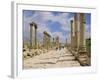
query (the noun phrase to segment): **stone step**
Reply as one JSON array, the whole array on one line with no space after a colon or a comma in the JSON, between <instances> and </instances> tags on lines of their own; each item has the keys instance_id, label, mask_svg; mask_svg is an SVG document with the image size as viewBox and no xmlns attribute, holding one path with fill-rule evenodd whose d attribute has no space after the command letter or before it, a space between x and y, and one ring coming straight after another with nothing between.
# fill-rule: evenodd
<instances>
[{"instance_id":1,"label":"stone step","mask_svg":"<svg viewBox=\"0 0 100 80\"><path fill-rule=\"evenodd\" d=\"M80 66L80 63L79 62L75 60L75 58L68 50L64 49L60 50L51 50L45 53L35 56L31 58L27 59L24 60L24 67L27 68L35 68L33 69L37 68L41 68L39 69L44 68L53 68L68 67L75 67L73 66L77 67L75 66Z\"/></svg>"},{"instance_id":2,"label":"stone step","mask_svg":"<svg viewBox=\"0 0 100 80\"><path fill-rule=\"evenodd\" d=\"M81 65L77 62L79 61L61 61L63 62L58 62L52 67L71 67L76 66L74 67L79 66Z\"/></svg>"},{"instance_id":3,"label":"stone step","mask_svg":"<svg viewBox=\"0 0 100 80\"><path fill-rule=\"evenodd\" d=\"M73 56L63 56L65 57L61 57L60 56L59 61L68 61L75 60L75 57Z\"/></svg>"}]
</instances>

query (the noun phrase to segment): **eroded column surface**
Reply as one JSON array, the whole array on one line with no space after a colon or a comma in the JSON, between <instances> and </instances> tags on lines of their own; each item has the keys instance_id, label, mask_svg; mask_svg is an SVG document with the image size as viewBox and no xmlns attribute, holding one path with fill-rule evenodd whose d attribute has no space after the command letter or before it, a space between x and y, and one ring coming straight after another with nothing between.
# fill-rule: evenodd
<instances>
[{"instance_id":1,"label":"eroded column surface","mask_svg":"<svg viewBox=\"0 0 100 80\"><path fill-rule=\"evenodd\" d=\"M84 13L80 13L80 48L79 46L80 52L86 52L86 45L85 32L86 32L85 29L86 25L85 14Z\"/></svg>"},{"instance_id":2,"label":"eroded column surface","mask_svg":"<svg viewBox=\"0 0 100 80\"><path fill-rule=\"evenodd\" d=\"M36 50L37 48L37 25L34 23L35 35L35 46L34 46Z\"/></svg>"},{"instance_id":3,"label":"eroded column surface","mask_svg":"<svg viewBox=\"0 0 100 80\"><path fill-rule=\"evenodd\" d=\"M32 22L31 24L30 22L30 49L34 48L33 47L33 44L35 49L37 48L37 27L36 23ZM34 37L34 45L33 42L33 34L35 34ZM35 30L35 33L33 33L33 26Z\"/></svg>"},{"instance_id":4,"label":"eroded column surface","mask_svg":"<svg viewBox=\"0 0 100 80\"><path fill-rule=\"evenodd\" d=\"M60 46L59 41L59 37L57 35L56 40L56 47L58 50Z\"/></svg>"},{"instance_id":5,"label":"eroded column surface","mask_svg":"<svg viewBox=\"0 0 100 80\"><path fill-rule=\"evenodd\" d=\"M44 34L44 38L43 42L44 46L45 49L49 49L51 46L51 41L50 40L51 36L45 31L43 32Z\"/></svg>"},{"instance_id":6,"label":"eroded column surface","mask_svg":"<svg viewBox=\"0 0 100 80\"><path fill-rule=\"evenodd\" d=\"M78 51L80 43L80 27L79 29L80 25L79 23L80 23L79 17L79 13L75 13L74 18L74 23L75 35L74 43L75 45L75 50Z\"/></svg>"},{"instance_id":7,"label":"eroded column surface","mask_svg":"<svg viewBox=\"0 0 100 80\"><path fill-rule=\"evenodd\" d=\"M73 49L75 46L74 39L75 41L75 32L73 24L73 20L70 21L71 27L71 48Z\"/></svg>"},{"instance_id":8,"label":"eroded column surface","mask_svg":"<svg viewBox=\"0 0 100 80\"><path fill-rule=\"evenodd\" d=\"M30 23L30 49L34 48L33 47L33 25L34 24Z\"/></svg>"},{"instance_id":9,"label":"eroded column surface","mask_svg":"<svg viewBox=\"0 0 100 80\"><path fill-rule=\"evenodd\" d=\"M78 13L75 13L74 18L74 23L75 29L74 27L75 31L75 36L74 40L75 48L76 52L78 49Z\"/></svg>"}]
</instances>

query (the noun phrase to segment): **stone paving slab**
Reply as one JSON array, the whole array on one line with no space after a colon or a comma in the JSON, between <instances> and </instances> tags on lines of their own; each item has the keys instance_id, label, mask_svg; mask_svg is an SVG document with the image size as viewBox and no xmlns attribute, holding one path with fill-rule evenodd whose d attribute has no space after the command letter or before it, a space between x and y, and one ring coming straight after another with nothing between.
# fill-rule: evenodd
<instances>
[{"instance_id":1,"label":"stone paving slab","mask_svg":"<svg viewBox=\"0 0 100 80\"><path fill-rule=\"evenodd\" d=\"M66 57L61 57L60 56L59 61L63 61L63 60L67 61L71 61L76 59L75 58L74 56L64 56Z\"/></svg>"},{"instance_id":2,"label":"stone paving slab","mask_svg":"<svg viewBox=\"0 0 100 80\"><path fill-rule=\"evenodd\" d=\"M79 62L75 60L75 57L66 49L62 49L60 50L53 50L46 52L48 53L38 55L38 56L33 57L28 59L24 59L24 68L27 69L31 68L36 69L37 69L41 68L39 69L44 68L53 68L68 67L73 67L80 66Z\"/></svg>"}]
</instances>

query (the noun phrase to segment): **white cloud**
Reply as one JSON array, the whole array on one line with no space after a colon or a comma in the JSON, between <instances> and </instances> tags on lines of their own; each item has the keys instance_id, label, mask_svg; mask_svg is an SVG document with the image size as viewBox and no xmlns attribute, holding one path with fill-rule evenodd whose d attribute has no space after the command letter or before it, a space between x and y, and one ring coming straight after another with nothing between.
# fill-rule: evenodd
<instances>
[{"instance_id":1,"label":"white cloud","mask_svg":"<svg viewBox=\"0 0 100 80\"><path fill-rule=\"evenodd\" d=\"M43 37L43 32L46 31L53 37L55 37L59 36L60 40L60 42L66 42L66 37L69 44L70 41L70 20L73 20L73 17L69 17L70 13L63 13L57 16L55 16L50 12L46 12L36 11L33 16L29 17L24 17L24 31L26 38L29 38L29 23L33 21L36 23L37 23L38 27L37 31L38 29L38 41L41 41L42 43ZM68 33L65 35L64 36L62 32L51 32L51 31L47 25L46 24L48 20L51 20L53 22L59 22L61 25L61 29L64 31L68 31L69 33ZM86 30L85 37L88 38L92 35L91 34L89 31L86 31L89 29L90 25L86 24Z\"/></svg>"},{"instance_id":2,"label":"white cloud","mask_svg":"<svg viewBox=\"0 0 100 80\"><path fill-rule=\"evenodd\" d=\"M54 22L59 22L61 25L61 29L64 31L70 31L70 20L74 18L71 17L69 18L70 13L62 13L58 16L54 16L51 12L45 12L37 11L34 13L35 14L30 17L24 17L24 23L25 27L24 25L25 30L24 28L25 34L26 36L28 34L29 36L29 30L28 26L29 28L29 23L33 21L36 23L37 23L38 27L37 31L38 29L38 34L40 37L39 38L40 42L43 36L42 32L43 33L45 31L47 31L50 35L54 37L59 36L60 36L60 41L66 42L65 41L67 36L67 38L69 38L69 34L65 34L67 35L65 37L62 32L54 32L54 33L50 31L49 27L46 25L47 21L50 20Z\"/></svg>"},{"instance_id":3,"label":"white cloud","mask_svg":"<svg viewBox=\"0 0 100 80\"><path fill-rule=\"evenodd\" d=\"M54 16L51 12L44 12L46 13L42 13L44 21L45 22L48 20L52 20L54 22L58 22L62 25L61 28L62 30L66 31L70 30L70 24L69 26L70 21L69 14L71 13L63 13L58 16Z\"/></svg>"},{"instance_id":4,"label":"white cloud","mask_svg":"<svg viewBox=\"0 0 100 80\"><path fill-rule=\"evenodd\" d=\"M39 12L35 12L35 13L32 17L28 17L24 18L27 20L24 20L29 22L27 23L34 21L37 23L42 23L46 24L47 21L50 20L54 22L58 22L62 25L61 29L65 31L69 30L69 20L70 22L69 14L71 13L62 13L58 16L54 16L51 12L45 12L37 11Z\"/></svg>"}]
</instances>

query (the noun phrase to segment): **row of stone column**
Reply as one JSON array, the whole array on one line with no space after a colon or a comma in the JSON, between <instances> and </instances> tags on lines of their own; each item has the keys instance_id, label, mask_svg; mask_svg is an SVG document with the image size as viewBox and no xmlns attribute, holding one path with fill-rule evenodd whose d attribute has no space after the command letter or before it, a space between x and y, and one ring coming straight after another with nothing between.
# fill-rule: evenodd
<instances>
[{"instance_id":1,"label":"row of stone column","mask_svg":"<svg viewBox=\"0 0 100 80\"><path fill-rule=\"evenodd\" d=\"M55 48L58 49L60 48L59 36L58 36L55 38L51 38L51 35L45 31L44 30L44 35L43 44L45 49ZM53 39L52 41L50 40Z\"/></svg>"},{"instance_id":2,"label":"row of stone column","mask_svg":"<svg viewBox=\"0 0 100 80\"><path fill-rule=\"evenodd\" d=\"M45 31L43 33L44 35L43 40L43 44L44 48L48 50L51 46L51 35Z\"/></svg>"},{"instance_id":3,"label":"row of stone column","mask_svg":"<svg viewBox=\"0 0 100 80\"><path fill-rule=\"evenodd\" d=\"M34 49L37 49L37 28L38 28L36 23L33 22L31 23L30 23L30 49L32 49L34 47ZM45 31L43 32L43 46L45 49L50 49L51 48L51 35L48 32ZM56 38L56 47L59 48L59 37ZM34 34L34 44L33 44L33 34ZM33 33L34 31L33 31L33 28L35 29L35 33ZM33 46L34 45L34 46Z\"/></svg>"},{"instance_id":4,"label":"row of stone column","mask_svg":"<svg viewBox=\"0 0 100 80\"><path fill-rule=\"evenodd\" d=\"M86 23L85 14L83 13L75 13L74 18L74 20L71 20L71 48L76 51L85 52L86 50L86 45L85 32Z\"/></svg>"},{"instance_id":5,"label":"row of stone column","mask_svg":"<svg viewBox=\"0 0 100 80\"><path fill-rule=\"evenodd\" d=\"M33 34L35 34L34 43L34 47L36 50L37 46L37 24L33 22L31 23L30 24L30 49L34 48L33 47ZM35 30L35 33L33 33L33 26Z\"/></svg>"}]
</instances>

